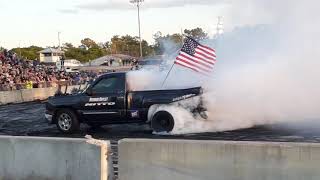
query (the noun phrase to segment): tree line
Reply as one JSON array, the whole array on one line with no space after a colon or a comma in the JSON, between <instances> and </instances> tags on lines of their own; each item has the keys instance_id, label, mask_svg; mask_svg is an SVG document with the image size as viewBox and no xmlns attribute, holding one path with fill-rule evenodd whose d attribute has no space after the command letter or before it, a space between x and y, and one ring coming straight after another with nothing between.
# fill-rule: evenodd
<instances>
[{"instance_id":1,"label":"tree line","mask_svg":"<svg viewBox=\"0 0 320 180\"><path fill-rule=\"evenodd\" d=\"M71 43L64 43L61 48L64 50L66 59L76 59L82 62L87 62L106 55L115 54L122 54L129 55L135 57L140 57L140 44L139 37L132 36L128 35L122 36L116 35L111 38L111 40L106 42L98 43L93 40L89 38L82 39L80 46L75 46ZM191 37L197 40L202 40L208 38L208 34L201 28L196 28L191 30L185 29L182 33L178 33L163 35L160 31L153 35L154 40L154 44L149 44L146 40L142 40L143 55L144 57L156 55L161 55L165 52L171 51L175 51L181 47L185 36ZM35 60L39 58L38 52L44 49L44 48L36 46L31 46L24 48L17 48L11 49L15 52L20 56L27 59L31 60Z\"/></svg>"}]
</instances>

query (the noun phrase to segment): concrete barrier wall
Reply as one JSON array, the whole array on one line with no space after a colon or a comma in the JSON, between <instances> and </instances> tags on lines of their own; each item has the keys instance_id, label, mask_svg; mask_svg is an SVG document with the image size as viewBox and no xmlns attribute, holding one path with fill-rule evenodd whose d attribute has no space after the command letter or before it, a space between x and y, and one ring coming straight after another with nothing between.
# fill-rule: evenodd
<instances>
[{"instance_id":1,"label":"concrete barrier wall","mask_svg":"<svg viewBox=\"0 0 320 180\"><path fill-rule=\"evenodd\" d=\"M49 97L54 95L58 89L57 87L51 87L49 88L43 88L27 89L12 91L0 91L0 105L3 105L11 103L18 103L29 102L37 100L44 100L48 98ZM79 86L68 86L67 92L70 93L73 88L79 88ZM65 91L65 87L60 88L63 92Z\"/></svg>"},{"instance_id":2,"label":"concrete barrier wall","mask_svg":"<svg viewBox=\"0 0 320 180\"><path fill-rule=\"evenodd\" d=\"M120 180L203 180L320 180L320 144L286 143L268 143L252 142L206 141L174 140L138 140L129 139L120 141L119 150L119 170Z\"/></svg>"},{"instance_id":3,"label":"concrete barrier wall","mask_svg":"<svg viewBox=\"0 0 320 180\"><path fill-rule=\"evenodd\" d=\"M83 139L68 139L46 138L7 137L0 137L0 180L106 180L107 178L112 179L112 173L108 174L107 154L108 152L109 146L108 142L104 142L103 145L93 145L88 143Z\"/></svg>"},{"instance_id":4,"label":"concrete barrier wall","mask_svg":"<svg viewBox=\"0 0 320 180\"><path fill-rule=\"evenodd\" d=\"M24 102L22 100L22 96L21 91L2 91L4 92L0 92L0 105L9 104L7 103L12 103L16 102L16 103L20 102Z\"/></svg>"}]
</instances>

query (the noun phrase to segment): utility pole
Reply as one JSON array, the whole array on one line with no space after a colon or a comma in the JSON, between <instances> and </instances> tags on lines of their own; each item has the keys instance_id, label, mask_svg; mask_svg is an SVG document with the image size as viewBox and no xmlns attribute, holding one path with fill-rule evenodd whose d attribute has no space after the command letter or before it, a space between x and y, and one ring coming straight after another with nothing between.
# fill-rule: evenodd
<instances>
[{"instance_id":1,"label":"utility pole","mask_svg":"<svg viewBox=\"0 0 320 180\"><path fill-rule=\"evenodd\" d=\"M218 38L219 35L223 34L224 30L223 25L223 18L224 17L220 16L218 17L218 21L216 29L216 33L215 38Z\"/></svg>"},{"instance_id":2,"label":"utility pole","mask_svg":"<svg viewBox=\"0 0 320 180\"><path fill-rule=\"evenodd\" d=\"M144 3L144 0L130 0L130 3L135 4L137 5L138 13L138 22L139 32L140 48L140 56L142 59L143 55L142 44L141 31L140 16L140 5L143 1Z\"/></svg>"},{"instance_id":3,"label":"utility pole","mask_svg":"<svg viewBox=\"0 0 320 180\"><path fill-rule=\"evenodd\" d=\"M21 54L21 42L19 40L19 49L20 59L22 55Z\"/></svg>"},{"instance_id":4,"label":"utility pole","mask_svg":"<svg viewBox=\"0 0 320 180\"><path fill-rule=\"evenodd\" d=\"M61 50L61 45L60 36L61 32L58 32L58 40L59 46L58 44L58 49Z\"/></svg>"},{"instance_id":5,"label":"utility pole","mask_svg":"<svg viewBox=\"0 0 320 180\"><path fill-rule=\"evenodd\" d=\"M182 27L181 29L181 42L183 45L184 41L184 33Z\"/></svg>"}]
</instances>

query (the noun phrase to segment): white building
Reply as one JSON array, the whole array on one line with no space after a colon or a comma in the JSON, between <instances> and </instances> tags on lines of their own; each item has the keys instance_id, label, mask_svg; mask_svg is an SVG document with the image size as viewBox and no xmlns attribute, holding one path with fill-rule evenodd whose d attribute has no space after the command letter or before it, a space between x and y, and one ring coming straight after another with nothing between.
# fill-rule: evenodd
<instances>
[{"instance_id":1,"label":"white building","mask_svg":"<svg viewBox=\"0 0 320 180\"><path fill-rule=\"evenodd\" d=\"M50 48L46 48L48 49L45 49L39 52L40 56L40 62L47 63L56 63L64 56L64 52L58 49Z\"/></svg>"},{"instance_id":2,"label":"white building","mask_svg":"<svg viewBox=\"0 0 320 180\"><path fill-rule=\"evenodd\" d=\"M130 56L121 54L115 54L111 55L108 55L98 58L87 63L84 64L87 66L109 66L113 67L122 66L130 66L131 62L135 58Z\"/></svg>"},{"instance_id":3,"label":"white building","mask_svg":"<svg viewBox=\"0 0 320 180\"><path fill-rule=\"evenodd\" d=\"M75 59L67 59L69 60L64 60L58 61L56 62L56 66L59 70L64 69L68 72L74 72L79 71L79 67L83 66L80 61L79 61Z\"/></svg>"}]
</instances>

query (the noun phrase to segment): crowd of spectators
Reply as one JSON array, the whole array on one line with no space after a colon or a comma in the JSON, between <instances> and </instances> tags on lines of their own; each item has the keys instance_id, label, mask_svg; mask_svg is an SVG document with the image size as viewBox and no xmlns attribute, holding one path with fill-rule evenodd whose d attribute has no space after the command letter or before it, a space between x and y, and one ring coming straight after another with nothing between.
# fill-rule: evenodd
<instances>
[{"instance_id":1,"label":"crowd of spectators","mask_svg":"<svg viewBox=\"0 0 320 180\"><path fill-rule=\"evenodd\" d=\"M55 65L44 65L35 60L28 60L20 58L12 51L2 50L4 51L0 51L0 91L5 91L37 88L54 87L58 86L60 82L66 83L66 82L70 85L74 85L81 84L85 82L89 81L95 78L99 74L92 72L77 72L69 73L62 70L58 70Z\"/></svg>"}]
</instances>

